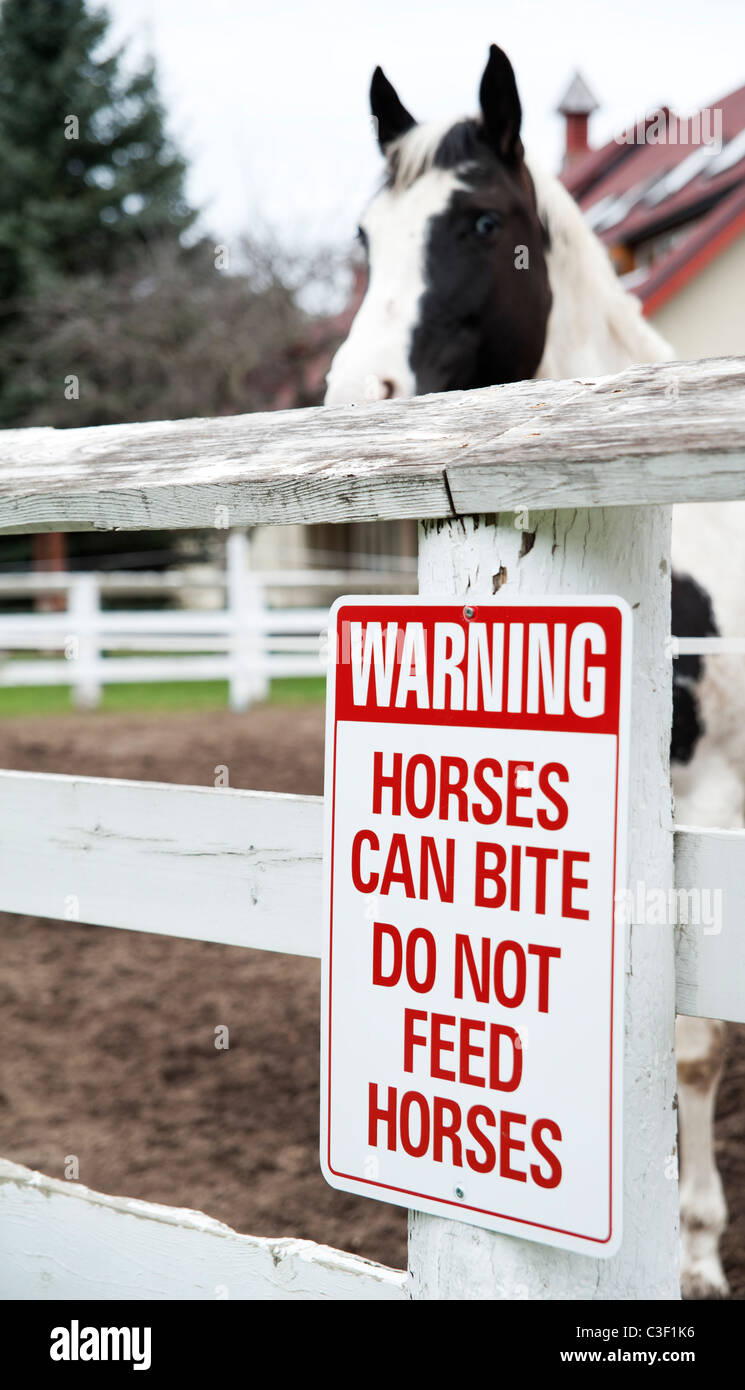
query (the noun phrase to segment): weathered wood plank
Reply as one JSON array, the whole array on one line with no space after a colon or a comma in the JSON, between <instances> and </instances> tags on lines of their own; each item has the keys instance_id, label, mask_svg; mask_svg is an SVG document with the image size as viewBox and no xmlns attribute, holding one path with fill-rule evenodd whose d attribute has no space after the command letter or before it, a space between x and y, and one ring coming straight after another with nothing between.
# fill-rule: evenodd
<instances>
[{"instance_id":1,"label":"weathered wood plank","mask_svg":"<svg viewBox=\"0 0 745 1390\"><path fill-rule=\"evenodd\" d=\"M451 495L458 514L511 508L538 509L730 500L745 498L745 359L730 358L637 366L617 375L575 384L574 393L554 401L548 391L545 408L535 410L531 419L522 418L493 440L476 439L456 466L447 469Z\"/></svg>"},{"instance_id":2,"label":"weathered wood plank","mask_svg":"<svg viewBox=\"0 0 745 1390\"><path fill-rule=\"evenodd\" d=\"M98 1193L76 1183L57 1180L5 1160L0 1160L0 1298L15 1300L104 1299L149 1300L212 1300L216 1299L285 1300L401 1301L406 1298L406 1274L303 1239L269 1239L243 1235L202 1213Z\"/></svg>"},{"instance_id":3,"label":"weathered wood plank","mask_svg":"<svg viewBox=\"0 0 745 1390\"><path fill-rule=\"evenodd\" d=\"M322 799L216 788L2 771L0 775L0 910L312 956L320 955ZM205 766L205 777L214 778L215 769Z\"/></svg>"},{"instance_id":4,"label":"weathered wood plank","mask_svg":"<svg viewBox=\"0 0 745 1390\"><path fill-rule=\"evenodd\" d=\"M701 830L682 828L676 831L676 889L687 894L685 902L678 901L679 919L685 913L689 920L681 923L678 930L676 999L678 1011L685 1014L745 1022L745 830Z\"/></svg>"},{"instance_id":5,"label":"weathered wood plank","mask_svg":"<svg viewBox=\"0 0 745 1390\"><path fill-rule=\"evenodd\" d=\"M525 382L411 400L241 416L57 430L35 428L0 434L0 531L151 529L399 518L433 518L514 508L538 509L745 498L745 361L736 358L688 363L658 363L632 368L614 377L558 382Z\"/></svg>"}]
</instances>

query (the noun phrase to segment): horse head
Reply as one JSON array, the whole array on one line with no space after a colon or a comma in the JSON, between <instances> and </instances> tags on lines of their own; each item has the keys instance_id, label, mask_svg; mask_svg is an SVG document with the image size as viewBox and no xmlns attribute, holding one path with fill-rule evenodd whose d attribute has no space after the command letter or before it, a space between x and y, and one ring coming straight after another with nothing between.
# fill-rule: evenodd
<instances>
[{"instance_id":1,"label":"horse head","mask_svg":"<svg viewBox=\"0 0 745 1390\"><path fill-rule=\"evenodd\" d=\"M480 86L480 115L443 124L415 122L380 68L375 69L370 90L371 107L385 164L385 183L368 208L357 234L368 257L369 286L348 336L334 358L328 378L327 404L464 389L533 377L542 358L552 297L546 261L548 234L538 212L534 188L520 139L521 108L513 70L506 55L493 44Z\"/></svg>"}]
</instances>

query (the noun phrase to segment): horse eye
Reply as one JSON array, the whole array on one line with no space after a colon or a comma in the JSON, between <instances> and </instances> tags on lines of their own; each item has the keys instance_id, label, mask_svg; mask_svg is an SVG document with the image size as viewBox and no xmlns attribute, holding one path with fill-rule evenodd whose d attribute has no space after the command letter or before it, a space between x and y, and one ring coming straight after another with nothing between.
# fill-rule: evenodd
<instances>
[{"instance_id":1,"label":"horse eye","mask_svg":"<svg viewBox=\"0 0 745 1390\"><path fill-rule=\"evenodd\" d=\"M497 215L492 213L483 213L475 220L474 229L479 236L485 237L490 235L500 227L501 221Z\"/></svg>"}]
</instances>

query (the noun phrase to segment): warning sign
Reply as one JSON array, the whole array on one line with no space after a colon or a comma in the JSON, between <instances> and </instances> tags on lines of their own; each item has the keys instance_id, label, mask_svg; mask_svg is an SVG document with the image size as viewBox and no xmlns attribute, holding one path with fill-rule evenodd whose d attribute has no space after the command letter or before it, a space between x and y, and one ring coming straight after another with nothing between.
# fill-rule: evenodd
<instances>
[{"instance_id":1,"label":"warning sign","mask_svg":"<svg viewBox=\"0 0 745 1390\"><path fill-rule=\"evenodd\" d=\"M472 607L418 599L346 598L332 608L327 727L326 804L326 939L324 956L321 1158L324 1175L333 1187L594 1255L611 1254L619 1243L623 1008L622 934L613 926L616 877L623 884L631 618L626 604L617 598L491 602Z\"/></svg>"}]
</instances>

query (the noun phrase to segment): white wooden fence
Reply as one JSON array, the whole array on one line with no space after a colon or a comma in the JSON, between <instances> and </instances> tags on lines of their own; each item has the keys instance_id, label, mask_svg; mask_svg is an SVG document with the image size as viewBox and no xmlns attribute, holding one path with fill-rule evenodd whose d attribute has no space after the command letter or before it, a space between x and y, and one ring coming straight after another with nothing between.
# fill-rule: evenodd
<instances>
[{"instance_id":1,"label":"white wooden fence","mask_svg":"<svg viewBox=\"0 0 745 1390\"><path fill-rule=\"evenodd\" d=\"M745 1021L745 832L678 829L674 870L668 766L671 666L669 657L670 505L673 501L745 499L745 365L731 360L638 368L610 379L532 384L355 408L61 432L23 431L0 437L0 530L205 526L227 507L231 524L419 516L421 592L452 597L584 592L621 594L635 611L629 882L651 886L722 889L720 931L693 923L654 928L633 916L627 927L624 1198L625 1232L620 1253L603 1262L417 1213L410 1218L408 1276L303 1241L269 1241L239 1235L201 1215L107 1196L5 1163L0 1173L0 1290L8 1297L196 1297L309 1298L679 1298L673 1032L675 1011ZM0 909L315 956L320 951L321 803L317 798L10 772L0 775Z\"/></svg>"},{"instance_id":2,"label":"white wooden fence","mask_svg":"<svg viewBox=\"0 0 745 1390\"><path fill-rule=\"evenodd\" d=\"M227 680L229 708L240 712L267 695L271 678L319 676L325 672L323 644L329 609L317 597L370 588L405 591L413 581L408 571L314 570L255 571L250 568L250 543L245 533L236 529L227 536L227 569L203 580L180 571L139 575L88 572L0 575L0 602L58 591L67 596L67 611L0 613L0 686L70 686L74 704L83 709L99 705L103 686L116 682ZM172 597L203 588L212 596L217 586L225 591L223 608L104 610L101 596ZM270 599L304 592L313 594L315 605L299 607L296 603L270 604ZM18 653L35 653L32 659L19 659ZM62 655L38 659L38 652Z\"/></svg>"}]
</instances>

